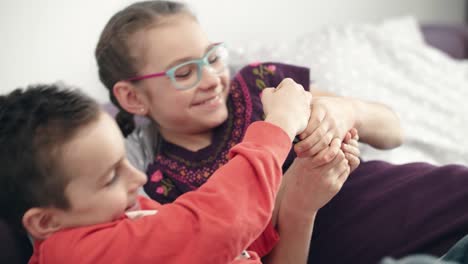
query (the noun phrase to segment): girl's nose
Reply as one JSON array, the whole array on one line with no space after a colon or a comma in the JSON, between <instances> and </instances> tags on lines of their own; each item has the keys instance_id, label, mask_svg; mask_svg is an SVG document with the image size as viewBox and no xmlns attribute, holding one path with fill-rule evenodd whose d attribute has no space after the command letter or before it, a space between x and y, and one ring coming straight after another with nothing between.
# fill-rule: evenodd
<instances>
[{"instance_id":1,"label":"girl's nose","mask_svg":"<svg viewBox=\"0 0 468 264\"><path fill-rule=\"evenodd\" d=\"M198 86L199 89L202 89L207 90L215 88L219 85L220 81L220 77L219 76L214 70L214 69L209 66L203 66L201 70L201 77L200 82Z\"/></svg>"}]
</instances>

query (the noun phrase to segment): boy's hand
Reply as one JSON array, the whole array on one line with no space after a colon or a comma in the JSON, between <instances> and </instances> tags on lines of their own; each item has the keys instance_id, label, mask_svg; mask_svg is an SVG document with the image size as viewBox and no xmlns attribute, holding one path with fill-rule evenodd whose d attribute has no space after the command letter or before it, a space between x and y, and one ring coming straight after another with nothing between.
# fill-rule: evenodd
<instances>
[{"instance_id":1,"label":"boy's hand","mask_svg":"<svg viewBox=\"0 0 468 264\"><path fill-rule=\"evenodd\" d=\"M310 106L312 95L310 92L305 91L303 87L295 82L291 78L286 78L280 83L276 89L272 88L265 88L262 93L261 99L266 117L264 121L272 123L280 127L290 136L291 140L298 134L302 132L307 126L311 111Z\"/></svg>"}]
</instances>

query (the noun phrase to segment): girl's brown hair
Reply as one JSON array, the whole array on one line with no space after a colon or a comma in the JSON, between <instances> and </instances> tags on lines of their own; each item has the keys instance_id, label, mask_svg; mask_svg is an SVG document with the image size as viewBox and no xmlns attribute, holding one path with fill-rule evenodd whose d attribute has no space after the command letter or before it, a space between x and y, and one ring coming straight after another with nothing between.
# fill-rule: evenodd
<instances>
[{"instance_id":1,"label":"girl's brown hair","mask_svg":"<svg viewBox=\"0 0 468 264\"><path fill-rule=\"evenodd\" d=\"M98 67L99 78L108 90L111 102L119 108L116 120L125 137L134 130L135 126L133 115L122 108L113 93L113 87L118 81L127 79L138 75L138 70L144 63L141 52L132 51L136 38L136 34L160 22L165 16L180 14L187 14L195 18L186 5L180 2L166 1L144 1L135 3L116 13L108 22L104 28L99 39L95 52L95 56Z\"/></svg>"}]
</instances>

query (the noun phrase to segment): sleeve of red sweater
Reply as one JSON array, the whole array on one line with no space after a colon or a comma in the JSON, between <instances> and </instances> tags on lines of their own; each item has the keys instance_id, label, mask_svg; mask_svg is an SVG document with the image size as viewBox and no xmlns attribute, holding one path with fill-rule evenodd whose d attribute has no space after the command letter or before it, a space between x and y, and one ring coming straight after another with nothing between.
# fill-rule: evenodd
<instances>
[{"instance_id":1,"label":"sleeve of red sweater","mask_svg":"<svg viewBox=\"0 0 468 264\"><path fill-rule=\"evenodd\" d=\"M98 227L94 226L73 229L67 235L66 231L55 234L43 242L36 248L35 257L41 263L198 263L230 263L260 235L269 222L282 175L281 166L291 147L290 139L282 129L260 120L250 125L242 142L231 149L231 160L215 172L207 182L196 191L186 193L177 199L174 203L160 206L156 215L141 217L135 220L126 219Z\"/></svg>"}]
</instances>

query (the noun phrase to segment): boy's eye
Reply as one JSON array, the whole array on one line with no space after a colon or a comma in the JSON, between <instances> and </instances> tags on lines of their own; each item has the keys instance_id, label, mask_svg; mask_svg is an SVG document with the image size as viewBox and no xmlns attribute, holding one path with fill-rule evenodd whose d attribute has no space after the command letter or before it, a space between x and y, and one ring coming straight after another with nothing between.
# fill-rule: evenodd
<instances>
[{"instance_id":1,"label":"boy's eye","mask_svg":"<svg viewBox=\"0 0 468 264\"><path fill-rule=\"evenodd\" d=\"M119 178L119 174L117 174L114 170L112 178L108 181L106 182L105 186L110 186L114 184Z\"/></svg>"}]
</instances>

